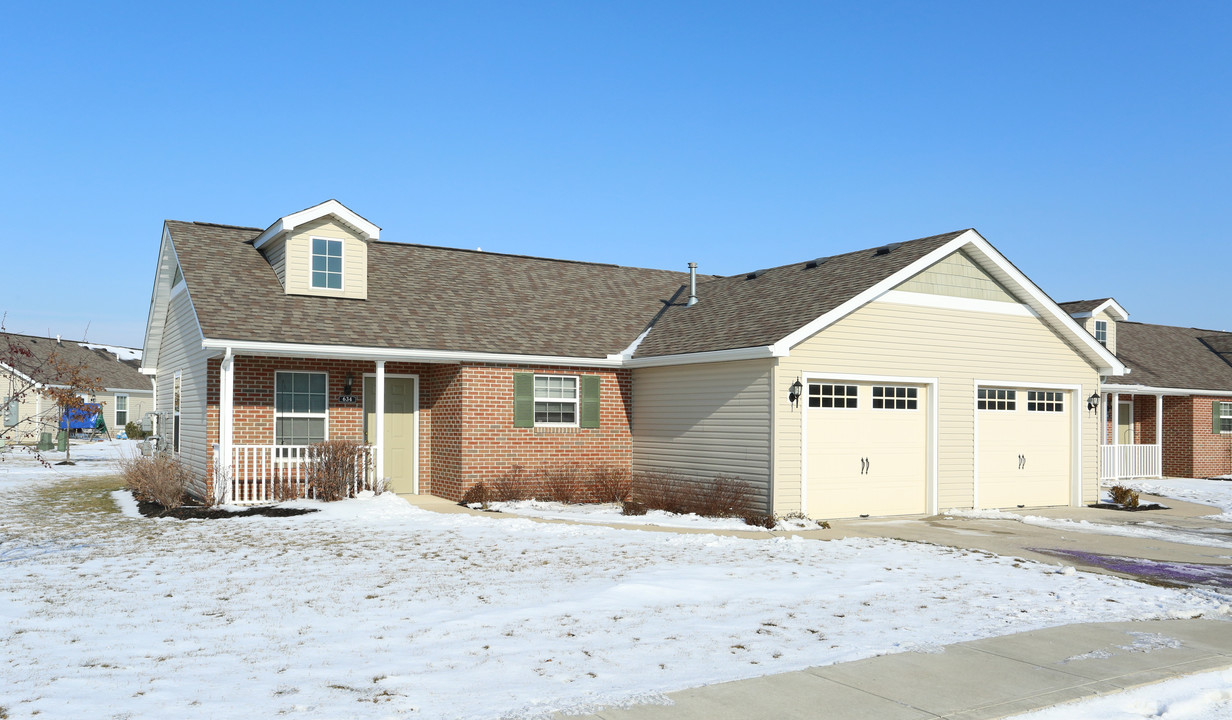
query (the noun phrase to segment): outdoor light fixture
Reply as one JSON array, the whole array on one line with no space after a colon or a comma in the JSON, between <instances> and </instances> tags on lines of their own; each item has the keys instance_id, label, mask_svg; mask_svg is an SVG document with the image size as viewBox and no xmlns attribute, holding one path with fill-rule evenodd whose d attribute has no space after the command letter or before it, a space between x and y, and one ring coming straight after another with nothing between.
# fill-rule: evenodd
<instances>
[{"instance_id":1,"label":"outdoor light fixture","mask_svg":"<svg viewBox=\"0 0 1232 720\"><path fill-rule=\"evenodd\" d=\"M349 370L345 379L344 391L343 395L351 395L353 387L353 375Z\"/></svg>"},{"instance_id":2,"label":"outdoor light fixture","mask_svg":"<svg viewBox=\"0 0 1232 720\"><path fill-rule=\"evenodd\" d=\"M1094 411L1099 407L1101 398L1099 392L1093 394L1087 399L1088 411Z\"/></svg>"},{"instance_id":3,"label":"outdoor light fixture","mask_svg":"<svg viewBox=\"0 0 1232 720\"><path fill-rule=\"evenodd\" d=\"M797 380L790 386L788 396L789 403L794 407L798 403L803 391L803 385L798 377Z\"/></svg>"}]
</instances>

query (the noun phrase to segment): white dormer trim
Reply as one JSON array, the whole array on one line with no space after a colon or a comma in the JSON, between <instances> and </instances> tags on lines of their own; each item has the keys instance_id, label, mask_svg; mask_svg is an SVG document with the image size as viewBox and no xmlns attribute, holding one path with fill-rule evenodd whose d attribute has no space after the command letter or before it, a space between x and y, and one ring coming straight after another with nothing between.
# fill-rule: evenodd
<instances>
[{"instance_id":1,"label":"white dormer trim","mask_svg":"<svg viewBox=\"0 0 1232 720\"><path fill-rule=\"evenodd\" d=\"M362 217L336 200L330 199L320 204L283 217L260 234L253 242L253 246L258 249L271 240L284 234L292 232L295 228L327 216L332 215L357 231L365 241L380 239L380 228Z\"/></svg>"},{"instance_id":2,"label":"white dormer trim","mask_svg":"<svg viewBox=\"0 0 1232 720\"><path fill-rule=\"evenodd\" d=\"M1079 319L1092 317L1102 312L1106 312L1115 322L1123 322L1128 320L1129 316L1126 310L1113 299L1109 298L1091 311L1074 313L1070 316Z\"/></svg>"}]
</instances>

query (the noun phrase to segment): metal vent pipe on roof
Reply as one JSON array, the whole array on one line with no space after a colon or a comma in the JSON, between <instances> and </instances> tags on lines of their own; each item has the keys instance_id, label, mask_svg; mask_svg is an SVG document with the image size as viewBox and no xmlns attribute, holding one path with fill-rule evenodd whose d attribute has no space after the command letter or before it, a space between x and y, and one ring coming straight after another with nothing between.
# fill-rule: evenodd
<instances>
[{"instance_id":1,"label":"metal vent pipe on roof","mask_svg":"<svg viewBox=\"0 0 1232 720\"><path fill-rule=\"evenodd\" d=\"M696 290L696 272L698 265L694 262L689 262L688 265L690 278L689 283L689 296L687 304L689 306L696 304L698 300Z\"/></svg>"}]
</instances>

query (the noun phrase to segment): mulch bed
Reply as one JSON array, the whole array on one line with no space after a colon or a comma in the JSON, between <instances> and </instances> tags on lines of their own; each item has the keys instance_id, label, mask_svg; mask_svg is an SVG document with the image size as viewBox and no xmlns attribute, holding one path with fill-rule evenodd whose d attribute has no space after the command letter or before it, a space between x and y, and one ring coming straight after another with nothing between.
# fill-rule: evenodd
<instances>
[{"instance_id":1,"label":"mulch bed","mask_svg":"<svg viewBox=\"0 0 1232 720\"><path fill-rule=\"evenodd\" d=\"M1155 503L1140 505L1133 507L1129 507L1111 503L1097 503L1089 506L1096 509L1104 509L1125 511L1132 512L1158 510L1169 509L1168 507Z\"/></svg>"},{"instance_id":2,"label":"mulch bed","mask_svg":"<svg viewBox=\"0 0 1232 720\"><path fill-rule=\"evenodd\" d=\"M203 507L197 504L189 504L169 510L156 503L145 501L138 501L138 510L144 516L150 518L166 517L184 520L195 519L221 519L256 516L271 517L288 517L320 512L316 509L304 508L288 508L265 506L250 507L239 511L230 511L214 508Z\"/></svg>"}]
</instances>

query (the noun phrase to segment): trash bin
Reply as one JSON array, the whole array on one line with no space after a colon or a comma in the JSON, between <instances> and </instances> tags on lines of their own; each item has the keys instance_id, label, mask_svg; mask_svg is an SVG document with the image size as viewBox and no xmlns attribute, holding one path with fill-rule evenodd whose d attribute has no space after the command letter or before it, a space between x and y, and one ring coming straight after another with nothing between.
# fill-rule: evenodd
<instances>
[{"instance_id":1,"label":"trash bin","mask_svg":"<svg viewBox=\"0 0 1232 720\"><path fill-rule=\"evenodd\" d=\"M66 452L68 447L68 436L67 431L63 431L58 432L56 448L58 452Z\"/></svg>"},{"instance_id":2,"label":"trash bin","mask_svg":"<svg viewBox=\"0 0 1232 720\"><path fill-rule=\"evenodd\" d=\"M51 450L53 446L52 435L50 432L42 432L36 448L41 452Z\"/></svg>"}]
</instances>

